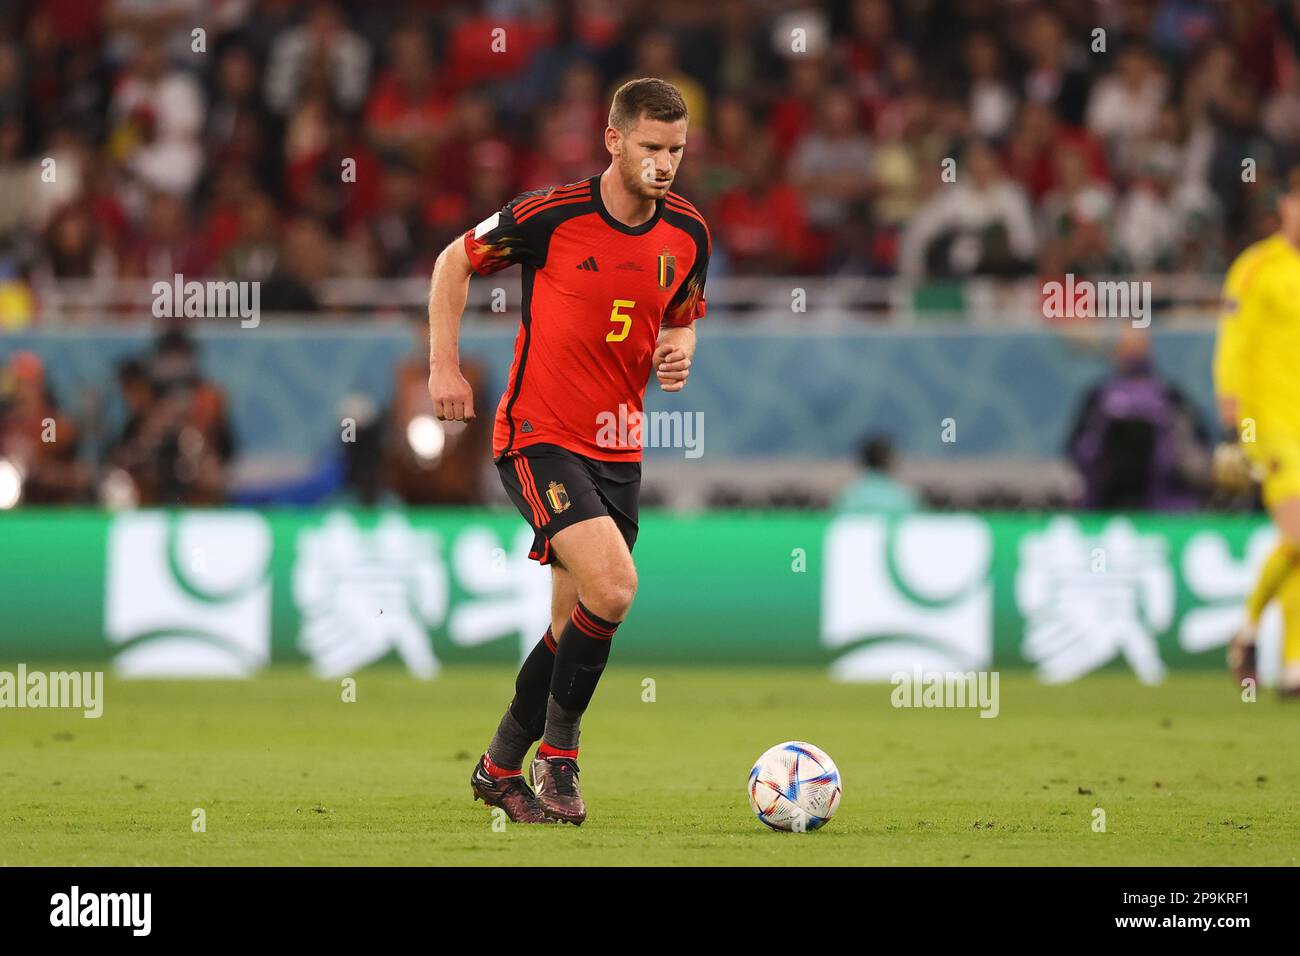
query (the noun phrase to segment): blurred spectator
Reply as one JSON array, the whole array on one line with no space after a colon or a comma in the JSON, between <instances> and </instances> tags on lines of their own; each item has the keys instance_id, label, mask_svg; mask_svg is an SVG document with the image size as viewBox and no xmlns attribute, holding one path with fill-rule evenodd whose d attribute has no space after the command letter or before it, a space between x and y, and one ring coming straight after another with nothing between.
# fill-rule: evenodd
<instances>
[{"instance_id":1,"label":"blurred spectator","mask_svg":"<svg viewBox=\"0 0 1300 956\"><path fill-rule=\"evenodd\" d=\"M1281 169L1289 168L1300 161L1300 65L1294 64L1277 88L1265 101L1261 110L1262 129L1275 144L1278 150L1277 166Z\"/></svg>"},{"instance_id":2,"label":"blurred spectator","mask_svg":"<svg viewBox=\"0 0 1300 956\"><path fill-rule=\"evenodd\" d=\"M694 142L690 142L690 162L683 164L677 175L693 177L698 186L703 201L710 202L739 183L741 162L759 134L748 103L743 97L728 95L719 99L715 105L715 124L700 150L696 150Z\"/></svg>"},{"instance_id":3,"label":"blurred spectator","mask_svg":"<svg viewBox=\"0 0 1300 956\"><path fill-rule=\"evenodd\" d=\"M776 176L777 163L769 148L762 144L755 144L743 159L741 183L718 198L712 224L713 234L719 238L734 272L745 275L768 275L801 270L811 250L813 239L808 227L803 199L797 190Z\"/></svg>"},{"instance_id":4,"label":"blurred spectator","mask_svg":"<svg viewBox=\"0 0 1300 956\"><path fill-rule=\"evenodd\" d=\"M724 0L718 5L719 15L718 31L710 38L709 50L712 79L711 88L721 93L741 96L757 93L765 99L777 85L780 73L776 52L770 42L766 25L754 12L749 0Z\"/></svg>"},{"instance_id":5,"label":"blurred spectator","mask_svg":"<svg viewBox=\"0 0 1300 956\"><path fill-rule=\"evenodd\" d=\"M603 150L602 140L591 135L589 128L584 132L574 128L566 114L548 109L540 117L538 123L538 149L526 167L522 182L526 188L544 188L548 185L569 183L588 178L601 165L609 161Z\"/></svg>"},{"instance_id":6,"label":"blurred spectator","mask_svg":"<svg viewBox=\"0 0 1300 956\"><path fill-rule=\"evenodd\" d=\"M615 88L632 79L643 77L655 77L666 80L678 88L687 107L691 130L704 131L709 125L708 95L702 83L682 69L679 63L677 45L672 33L667 30L651 26L647 23L635 24L641 28L632 33L633 56L630 70L614 82L606 99L611 99Z\"/></svg>"},{"instance_id":7,"label":"blurred spectator","mask_svg":"<svg viewBox=\"0 0 1300 956\"><path fill-rule=\"evenodd\" d=\"M1205 140L1206 163L1202 173L1216 197L1229 225L1239 228L1245 220L1249 191L1242 189L1242 144L1249 140L1258 123L1258 96L1246 82L1242 67L1227 43L1216 42L1206 47L1192 65L1185 85L1183 109L1193 136Z\"/></svg>"},{"instance_id":8,"label":"blurred spectator","mask_svg":"<svg viewBox=\"0 0 1300 956\"><path fill-rule=\"evenodd\" d=\"M147 364L128 362L119 368L119 385L128 416L125 426L107 455L110 464L128 474L134 488L134 500L141 505L212 505L226 500L227 469L234 452L234 439L227 419L225 398L220 389L203 378L198 366L197 347L186 333L172 329L159 337Z\"/></svg>"},{"instance_id":9,"label":"blurred spectator","mask_svg":"<svg viewBox=\"0 0 1300 956\"><path fill-rule=\"evenodd\" d=\"M152 404L153 394L153 385L147 365L139 359L131 358L120 363L117 370L117 381L126 416L125 424L117 441L119 445L134 441L138 438Z\"/></svg>"},{"instance_id":10,"label":"blurred spectator","mask_svg":"<svg viewBox=\"0 0 1300 956\"><path fill-rule=\"evenodd\" d=\"M1001 140L1008 131L1016 111L1016 97L1004 75L1001 49L992 35L983 30L969 35L963 43L963 59L966 72L965 81L969 90L967 107L971 118L972 131L979 137L992 141Z\"/></svg>"},{"instance_id":11,"label":"blurred spectator","mask_svg":"<svg viewBox=\"0 0 1300 956\"><path fill-rule=\"evenodd\" d=\"M390 66L380 76L370 96L366 109L366 122L375 144L382 150L401 154L418 169L427 168L438 146L448 133L452 102L437 84L437 66L424 30L414 24L397 28L389 40Z\"/></svg>"},{"instance_id":12,"label":"blurred spectator","mask_svg":"<svg viewBox=\"0 0 1300 956\"><path fill-rule=\"evenodd\" d=\"M22 125L17 116L0 114L0 198L0 245L15 245L22 240L20 230L29 223L32 216L31 208L37 172L30 163L21 157L23 131Z\"/></svg>"},{"instance_id":13,"label":"blurred spectator","mask_svg":"<svg viewBox=\"0 0 1300 956\"><path fill-rule=\"evenodd\" d=\"M943 185L932 199L908 222L901 239L899 270L905 276L1014 275L1026 272L1035 250L1035 234L1030 206L1021 187L1004 175L989 144L977 140L970 143L957 167L956 182Z\"/></svg>"},{"instance_id":14,"label":"blurred spectator","mask_svg":"<svg viewBox=\"0 0 1300 956\"><path fill-rule=\"evenodd\" d=\"M471 151L468 170L469 180L466 192L459 196L442 192L435 198L435 208L430 209L430 225L439 230L437 242L432 252L436 253L442 240L449 240L463 230L468 217L464 214L466 210L498 210L516 194L511 164L512 155L508 146L497 139L477 144ZM526 175L521 183L529 183L529 179Z\"/></svg>"},{"instance_id":15,"label":"blurred spectator","mask_svg":"<svg viewBox=\"0 0 1300 956\"><path fill-rule=\"evenodd\" d=\"M245 201L255 191L254 183L247 167L240 164L222 166L214 175L210 187L206 222L201 223L202 234L201 243L205 258L205 269L215 271L214 266L240 237L242 226L241 210Z\"/></svg>"},{"instance_id":16,"label":"blurred spectator","mask_svg":"<svg viewBox=\"0 0 1300 956\"><path fill-rule=\"evenodd\" d=\"M860 476L842 490L833 504L834 509L841 514L880 514L903 513L917 510L920 504L919 497L914 490L893 477L895 452L892 440L886 436L873 436L864 442L860 450L860 465L862 469Z\"/></svg>"},{"instance_id":17,"label":"blurred spectator","mask_svg":"<svg viewBox=\"0 0 1300 956\"><path fill-rule=\"evenodd\" d=\"M275 121L263 103L259 83L260 68L255 51L243 41L230 43L219 53L204 138L210 166L220 169L236 166L244 168L264 187L275 183L280 172L275 153L271 146Z\"/></svg>"},{"instance_id":18,"label":"blurred spectator","mask_svg":"<svg viewBox=\"0 0 1300 956\"><path fill-rule=\"evenodd\" d=\"M1201 502L1210 459L1209 434L1182 393L1153 368L1147 336L1131 328L1119 339L1113 353L1113 374L1089 391L1083 400L1065 449L1084 480L1082 507L1092 509L1140 509L1176 511L1193 509Z\"/></svg>"},{"instance_id":19,"label":"blurred spectator","mask_svg":"<svg viewBox=\"0 0 1300 956\"><path fill-rule=\"evenodd\" d=\"M592 61L576 60L568 67L563 75L559 93L550 109L564 116L567 127L599 144L603 139L603 134L608 118L609 105L602 95L600 72Z\"/></svg>"},{"instance_id":20,"label":"blurred spectator","mask_svg":"<svg viewBox=\"0 0 1300 956\"><path fill-rule=\"evenodd\" d=\"M858 129L853 100L845 90L831 90L822 104L815 130L803 138L792 156L790 166L792 183L803 195L811 224L818 229L829 230L853 216L862 218L865 201L873 190L870 176L871 156L870 140Z\"/></svg>"},{"instance_id":21,"label":"blurred spectator","mask_svg":"<svg viewBox=\"0 0 1300 956\"><path fill-rule=\"evenodd\" d=\"M1089 77L1083 68L1087 58L1069 44L1062 20L1056 12L1046 7L1038 7L1031 12L1019 36L1022 51L1028 61L1022 92L1026 99L1049 107L1066 124L1074 126L1083 123L1090 85Z\"/></svg>"},{"instance_id":22,"label":"blurred spectator","mask_svg":"<svg viewBox=\"0 0 1300 956\"><path fill-rule=\"evenodd\" d=\"M27 86L22 54L17 44L7 41L0 41L0 116L8 120L21 121L27 99L30 94ZM20 147L28 137L28 129L20 124L18 140Z\"/></svg>"},{"instance_id":23,"label":"blurred spectator","mask_svg":"<svg viewBox=\"0 0 1300 956\"><path fill-rule=\"evenodd\" d=\"M25 219L33 229L43 229L50 223L55 214L85 197L94 174L95 160L94 152L78 132L60 124L49 129L41 157L32 159L29 164L29 179L25 196L20 200L15 196L15 204L25 210Z\"/></svg>"},{"instance_id":24,"label":"blurred spectator","mask_svg":"<svg viewBox=\"0 0 1300 956\"><path fill-rule=\"evenodd\" d=\"M110 150L147 189L188 194L196 184L204 166L204 155L200 137L206 113L202 90L190 73L170 68L158 34L150 31L143 34L131 57L130 65L116 86L109 108Z\"/></svg>"},{"instance_id":25,"label":"blurred spectator","mask_svg":"<svg viewBox=\"0 0 1300 956\"><path fill-rule=\"evenodd\" d=\"M267 313L286 312L308 313L317 311L320 306L314 290L317 284L333 274L332 269L334 250L329 234L320 222L309 218L300 218L289 224L270 276L260 290L260 308Z\"/></svg>"},{"instance_id":26,"label":"blurred spectator","mask_svg":"<svg viewBox=\"0 0 1300 956\"><path fill-rule=\"evenodd\" d=\"M288 116L307 94L324 95L328 101L344 110L357 110L364 104L369 80L371 52L366 40L349 28L340 5L327 1L314 4L303 24L287 30L277 38L272 46L265 79L265 95L269 107L279 115Z\"/></svg>"},{"instance_id":27,"label":"blurred spectator","mask_svg":"<svg viewBox=\"0 0 1300 956\"><path fill-rule=\"evenodd\" d=\"M157 193L150 202L149 212L143 231L128 249L123 266L124 274L145 278L149 280L168 279L178 273L188 276L208 275L212 255L203 235L197 232L190 220L188 208L180 198L170 193Z\"/></svg>"},{"instance_id":28,"label":"blurred spectator","mask_svg":"<svg viewBox=\"0 0 1300 956\"><path fill-rule=\"evenodd\" d=\"M228 277L248 281L265 281L271 276L279 257L279 223L274 202L266 193L254 192L245 196L240 204L238 233L234 242L227 250L223 259L222 272Z\"/></svg>"},{"instance_id":29,"label":"blurred spectator","mask_svg":"<svg viewBox=\"0 0 1300 956\"><path fill-rule=\"evenodd\" d=\"M1087 108L1087 126L1094 133L1111 144L1110 162L1118 172L1131 172L1135 165L1133 153L1135 145L1143 134L1155 126L1168 96L1167 79L1147 51L1137 45L1120 52L1116 71L1099 79L1092 89Z\"/></svg>"},{"instance_id":30,"label":"blurred spectator","mask_svg":"<svg viewBox=\"0 0 1300 956\"><path fill-rule=\"evenodd\" d=\"M930 100L922 95L908 98L891 116L891 121L880 125L873 157L873 173L876 189L871 205L872 217L876 230L873 257L881 272L891 273L897 270L898 243L901 232L925 198L936 177L923 174L923 167L933 170L928 164L926 137L930 127L928 105Z\"/></svg>"},{"instance_id":31,"label":"blurred spectator","mask_svg":"<svg viewBox=\"0 0 1300 956\"><path fill-rule=\"evenodd\" d=\"M73 503L82 500L88 483L87 474L77 461L79 434L73 421L62 413L46 380L43 363L33 352L17 351L0 372L0 461L19 475L22 503L33 505Z\"/></svg>"},{"instance_id":32,"label":"blurred spectator","mask_svg":"<svg viewBox=\"0 0 1300 956\"><path fill-rule=\"evenodd\" d=\"M449 135L439 150L433 172L435 194L445 201L461 200L452 216L458 223L472 215L463 201L477 171L489 166L499 168L508 180L507 190L515 177L516 150L514 145L505 138L490 97L480 92L468 92L457 97L454 113L449 122ZM533 177L524 176L525 183Z\"/></svg>"},{"instance_id":33,"label":"blurred spectator","mask_svg":"<svg viewBox=\"0 0 1300 956\"><path fill-rule=\"evenodd\" d=\"M1086 157L1078 149L1066 148L1056 154L1055 187L1043 198L1040 237L1039 273L1050 275L1060 275L1067 272L1082 273L1106 273L1114 270L1116 264L1111 257L1112 245L1110 240L1114 210L1114 198L1108 184L1090 177Z\"/></svg>"},{"instance_id":34,"label":"blurred spectator","mask_svg":"<svg viewBox=\"0 0 1300 956\"><path fill-rule=\"evenodd\" d=\"M335 236L360 226L370 219L380 207L386 180L386 172L379 157L371 148L355 121L344 114L330 111L322 98L315 97L305 104L291 123L291 158L285 173L285 183L294 211L320 219ZM414 168L409 161L396 154L392 160Z\"/></svg>"},{"instance_id":35,"label":"blurred spectator","mask_svg":"<svg viewBox=\"0 0 1300 956\"><path fill-rule=\"evenodd\" d=\"M512 108L520 120L547 102L564 97L563 88L571 71L577 66L594 64L611 40L615 23L598 23L593 18L599 7L570 0L556 0L544 6L540 12L543 21L538 26L539 37L547 39L538 48L525 69L520 72L510 91L507 107ZM595 95L603 100L603 90L598 88Z\"/></svg>"},{"instance_id":36,"label":"blurred spectator","mask_svg":"<svg viewBox=\"0 0 1300 956\"><path fill-rule=\"evenodd\" d=\"M883 99L889 55L896 40L893 14L890 4L884 0L856 0L851 4L848 40L842 46L841 56L846 66L848 88L858 100L866 104L874 119Z\"/></svg>"},{"instance_id":37,"label":"blurred spectator","mask_svg":"<svg viewBox=\"0 0 1300 956\"><path fill-rule=\"evenodd\" d=\"M1184 235L1184 223L1171 201L1167 180L1156 170L1150 175L1139 178L1123 199L1115 220L1115 249L1123 258L1123 267L1144 274L1155 268L1171 268L1178 260L1179 248Z\"/></svg>"},{"instance_id":38,"label":"blurred spectator","mask_svg":"<svg viewBox=\"0 0 1300 956\"><path fill-rule=\"evenodd\" d=\"M782 161L793 151L802 137L811 127L827 85L825 77L825 65L821 59L810 56L795 59L789 66L788 79L780 94L772 104L767 121L774 149Z\"/></svg>"},{"instance_id":39,"label":"blurred spectator","mask_svg":"<svg viewBox=\"0 0 1300 956\"><path fill-rule=\"evenodd\" d=\"M423 322L415 325L413 350L396 368L393 400L387 415L382 461L383 483L407 504L483 504L482 463L490 451L493 416L481 413L471 422L438 422L429 394L428 329ZM468 356L461 363L462 372L473 389L476 409L491 409L484 365Z\"/></svg>"},{"instance_id":40,"label":"blurred spectator","mask_svg":"<svg viewBox=\"0 0 1300 956\"><path fill-rule=\"evenodd\" d=\"M116 261L111 251L103 242L99 230L84 206L69 206L53 218L46 231L43 254L39 267L42 273L43 284L48 287L61 279L109 279L116 271Z\"/></svg>"},{"instance_id":41,"label":"blurred spectator","mask_svg":"<svg viewBox=\"0 0 1300 956\"><path fill-rule=\"evenodd\" d=\"M413 273L416 263L430 256L436 256L439 250L432 248L426 218L427 198L423 190L423 181L415 170L403 164L393 164L387 169L383 185L383 203L367 227L375 241L383 276L405 276Z\"/></svg>"},{"instance_id":42,"label":"blurred spectator","mask_svg":"<svg viewBox=\"0 0 1300 956\"><path fill-rule=\"evenodd\" d=\"M1029 192L1030 199L1037 203L1056 186L1057 156L1063 149L1074 149L1085 158L1090 179L1109 180L1110 176L1102 143L1085 128L1063 124L1050 108L1040 103L1029 102L1024 104L1012 129L1006 150L1006 172Z\"/></svg>"},{"instance_id":43,"label":"blurred spectator","mask_svg":"<svg viewBox=\"0 0 1300 956\"><path fill-rule=\"evenodd\" d=\"M358 393L345 396L339 411L341 421L354 423L355 431L350 440L343 443L341 470L342 490L353 502L371 507L383 502L387 491L384 472L385 445L389 439L388 426L376 404L368 395Z\"/></svg>"}]
</instances>

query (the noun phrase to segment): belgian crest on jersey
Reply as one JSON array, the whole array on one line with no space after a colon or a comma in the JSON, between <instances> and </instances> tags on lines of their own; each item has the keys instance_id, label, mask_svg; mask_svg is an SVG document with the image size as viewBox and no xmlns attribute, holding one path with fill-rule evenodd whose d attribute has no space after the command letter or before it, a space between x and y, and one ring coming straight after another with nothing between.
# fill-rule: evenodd
<instances>
[{"instance_id":1,"label":"belgian crest on jersey","mask_svg":"<svg viewBox=\"0 0 1300 956\"><path fill-rule=\"evenodd\" d=\"M570 506L571 502L563 483L551 481L546 493L548 501L554 512L558 514L564 511Z\"/></svg>"},{"instance_id":2,"label":"belgian crest on jersey","mask_svg":"<svg viewBox=\"0 0 1300 956\"><path fill-rule=\"evenodd\" d=\"M657 258L657 269L658 287L665 289L671 287L675 274L675 257L667 246Z\"/></svg>"}]
</instances>

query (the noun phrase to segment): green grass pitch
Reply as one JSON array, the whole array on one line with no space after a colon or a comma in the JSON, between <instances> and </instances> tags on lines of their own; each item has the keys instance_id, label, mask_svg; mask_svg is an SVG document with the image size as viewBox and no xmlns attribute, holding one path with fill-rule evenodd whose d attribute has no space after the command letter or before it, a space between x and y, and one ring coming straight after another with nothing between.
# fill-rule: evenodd
<instances>
[{"instance_id":1,"label":"green grass pitch","mask_svg":"<svg viewBox=\"0 0 1300 956\"><path fill-rule=\"evenodd\" d=\"M610 668L585 721L581 767L590 818L583 827L492 827L492 814L470 798L468 777L510 695L513 674L503 669L452 670L429 684L383 667L359 674L356 703L342 703L340 684L281 668L252 681L106 681L104 716L90 721L75 711L0 709L0 865L739 865L1296 864L1300 823L1300 702L1280 702L1270 694L1245 704L1222 673L1175 674L1160 688L1141 688L1128 673L1107 672L1064 687L1042 687L1024 673L1002 675L1000 716L981 720L976 711L893 709L888 685L838 685L814 671ZM821 831L804 834L771 833L752 816L745 791L746 774L760 751L787 739L807 739L831 753L846 785L839 814ZM655 678L655 702L642 701L645 677ZM1095 807L1105 810L1106 833L1093 832ZM206 813L206 832L192 832L194 809Z\"/></svg>"}]
</instances>

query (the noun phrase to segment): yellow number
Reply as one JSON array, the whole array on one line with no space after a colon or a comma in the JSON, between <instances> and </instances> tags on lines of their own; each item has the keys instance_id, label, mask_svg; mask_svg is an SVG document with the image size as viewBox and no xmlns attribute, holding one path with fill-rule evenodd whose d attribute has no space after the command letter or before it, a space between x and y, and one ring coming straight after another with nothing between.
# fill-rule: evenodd
<instances>
[{"instance_id":1,"label":"yellow number","mask_svg":"<svg viewBox=\"0 0 1300 956\"><path fill-rule=\"evenodd\" d=\"M627 338L632 322L632 316L621 313L620 309L629 309L634 308L636 303L630 300L614 300L610 316L610 323L621 323L621 328L609 332L606 337L606 342L619 342Z\"/></svg>"}]
</instances>

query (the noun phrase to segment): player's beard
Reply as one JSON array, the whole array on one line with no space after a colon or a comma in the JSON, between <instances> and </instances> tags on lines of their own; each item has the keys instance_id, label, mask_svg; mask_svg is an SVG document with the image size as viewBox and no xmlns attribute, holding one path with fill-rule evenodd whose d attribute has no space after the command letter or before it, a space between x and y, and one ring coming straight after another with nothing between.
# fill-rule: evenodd
<instances>
[{"instance_id":1,"label":"player's beard","mask_svg":"<svg viewBox=\"0 0 1300 956\"><path fill-rule=\"evenodd\" d=\"M619 165L620 174L625 187L631 194L650 201L660 200L666 194L666 190L662 188L656 188L654 181L648 181L642 178L642 169L639 161L624 159ZM671 185L671 178L666 182Z\"/></svg>"}]
</instances>

